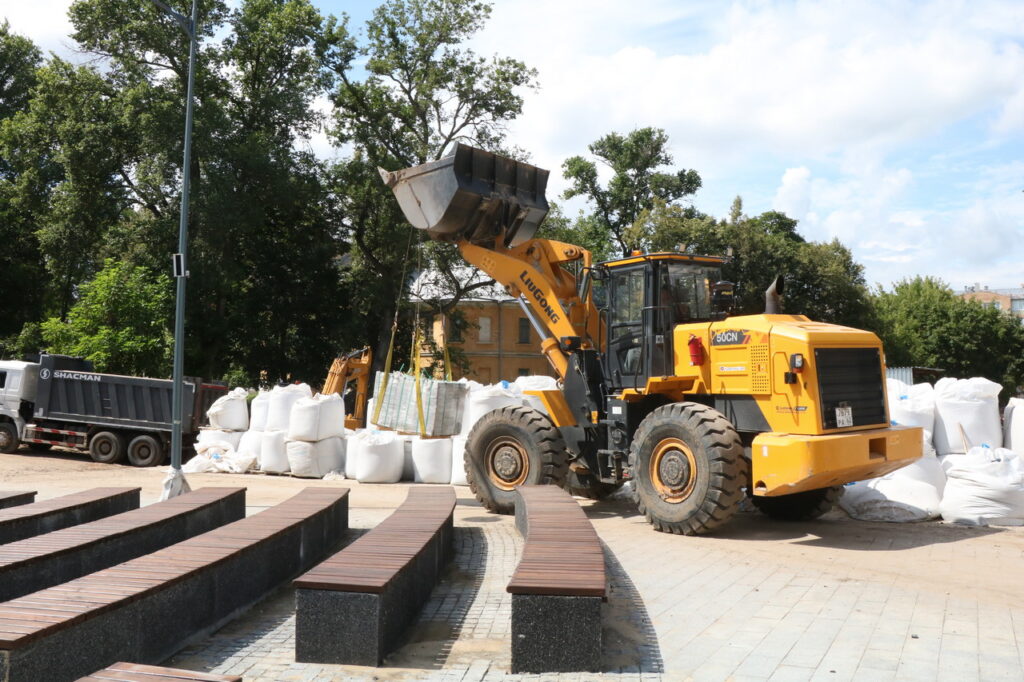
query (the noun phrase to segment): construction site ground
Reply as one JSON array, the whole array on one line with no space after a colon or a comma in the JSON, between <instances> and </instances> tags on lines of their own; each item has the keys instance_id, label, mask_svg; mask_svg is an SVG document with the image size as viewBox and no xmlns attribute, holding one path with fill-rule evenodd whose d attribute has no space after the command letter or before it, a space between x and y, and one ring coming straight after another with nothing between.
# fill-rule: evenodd
<instances>
[{"instance_id":1,"label":"construction site ground","mask_svg":"<svg viewBox=\"0 0 1024 682\"><path fill-rule=\"evenodd\" d=\"M604 654L600 673L510 676L510 596L505 590L522 545L511 518L485 513L466 488L459 488L455 515L457 556L403 646L380 668L295 663L294 658L294 601L291 587L281 589L220 630L191 645L164 664L190 669L243 675L247 682L302 680L490 680L494 679L621 680L1024 680L1024 528L975 528L938 523L888 524L857 522L836 511L815 522L781 523L744 511L715 536L685 537L656 533L625 498L583 504L605 546L611 596L604 611ZM58 452L31 454L0 455L0 489L33 489L42 500L94 486L139 485L144 505L158 500L166 467L147 469L97 464L80 455ZM350 540L386 517L404 498L408 485L363 485L350 481L324 482L277 475L189 475L190 486L246 486L249 515L283 500L305 486L350 486Z\"/></svg>"}]
</instances>

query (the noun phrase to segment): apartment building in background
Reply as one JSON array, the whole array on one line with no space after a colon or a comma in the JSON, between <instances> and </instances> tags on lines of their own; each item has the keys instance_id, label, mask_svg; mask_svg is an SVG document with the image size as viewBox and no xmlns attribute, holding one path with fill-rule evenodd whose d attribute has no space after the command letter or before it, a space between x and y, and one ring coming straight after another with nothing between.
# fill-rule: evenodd
<instances>
[{"instance_id":1,"label":"apartment building in background","mask_svg":"<svg viewBox=\"0 0 1024 682\"><path fill-rule=\"evenodd\" d=\"M1009 312L1021 319L1024 325L1024 282L1020 288L1009 288L991 289L986 285L976 284L966 287L964 291L958 294L962 299L975 300L987 306Z\"/></svg>"}]
</instances>

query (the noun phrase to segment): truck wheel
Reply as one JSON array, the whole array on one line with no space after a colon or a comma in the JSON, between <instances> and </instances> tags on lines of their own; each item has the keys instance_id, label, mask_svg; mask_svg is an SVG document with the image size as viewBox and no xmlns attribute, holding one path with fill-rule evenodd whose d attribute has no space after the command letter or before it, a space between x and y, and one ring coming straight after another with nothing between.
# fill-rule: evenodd
<instances>
[{"instance_id":1,"label":"truck wheel","mask_svg":"<svg viewBox=\"0 0 1024 682\"><path fill-rule=\"evenodd\" d=\"M0 453L13 453L18 449L20 442L16 426L9 422L0 422Z\"/></svg>"},{"instance_id":2,"label":"truck wheel","mask_svg":"<svg viewBox=\"0 0 1024 682\"><path fill-rule=\"evenodd\" d=\"M102 431L95 434L89 442L89 453L93 460L99 463L118 463L124 460L125 454L125 439L121 434L108 431Z\"/></svg>"},{"instance_id":3,"label":"truck wheel","mask_svg":"<svg viewBox=\"0 0 1024 682\"><path fill-rule=\"evenodd\" d=\"M134 437L130 442L127 449L127 457L130 464L137 467L146 467L157 466L163 462L165 455L164 449L161 443L155 438L149 435L142 434Z\"/></svg>"},{"instance_id":4,"label":"truck wheel","mask_svg":"<svg viewBox=\"0 0 1024 682\"><path fill-rule=\"evenodd\" d=\"M464 456L468 484L479 502L489 511L505 514L515 513L515 488L521 485L553 484L562 485L567 469L567 455L562 437L546 415L528 407L514 406L492 411L479 420L469 434Z\"/></svg>"},{"instance_id":5,"label":"truck wheel","mask_svg":"<svg viewBox=\"0 0 1024 682\"><path fill-rule=\"evenodd\" d=\"M751 502L761 512L774 519L788 521L796 521L813 520L823 515L832 509L843 493L843 486L835 486L817 489L776 497L751 496Z\"/></svg>"},{"instance_id":6,"label":"truck wheel","mask_svg":"<svg viewBox=\"0 0 1024 682\"><path fill-rule=\"evenodd\" d=\"M570 469L567 473L563 488L572 495L588 499L601 500L614 493L622 487L622 483L614 484L604 483L591 473L574 470Z\"/></svg>"},{"instance_id":7,"label":"truck wheel","mask_svg":"<svg viewBox=\"0 0 1024 682\"><path fill-rule=\"evenodd\" d=\"M634 436L630 451L630 463L634 480L634 498L639 510L658 531L687 535L707 533L724 524L737 510L742 499L748 465L740 439L732 424L718 411L701 404L685 402L666 405L654 410L642 421Z\"/></svg>"}]
</instances>

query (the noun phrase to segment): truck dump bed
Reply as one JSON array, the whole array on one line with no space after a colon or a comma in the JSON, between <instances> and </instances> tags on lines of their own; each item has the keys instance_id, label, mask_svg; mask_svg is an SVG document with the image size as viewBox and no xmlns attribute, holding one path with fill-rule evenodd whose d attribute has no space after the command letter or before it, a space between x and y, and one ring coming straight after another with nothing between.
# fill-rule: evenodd
<instances>
[{"instance_id":1,"label":"truck dump bed","mask_svg":"<svg viewBox=\"0 0 1024 682\"><path fill-rule=\"evenodd\" d=\"M56 358L44 355L40 359L39 379L34 414L37 420L54 420L145 431L170 431L172 416L172 381L168 380L106 374L64 368ZM196 431L203 414L195 415L197 386L201 385L198 379L187 379L183 385L183 409L182 416L183 432L190 433Z\"/></svg>"}]
</instances>

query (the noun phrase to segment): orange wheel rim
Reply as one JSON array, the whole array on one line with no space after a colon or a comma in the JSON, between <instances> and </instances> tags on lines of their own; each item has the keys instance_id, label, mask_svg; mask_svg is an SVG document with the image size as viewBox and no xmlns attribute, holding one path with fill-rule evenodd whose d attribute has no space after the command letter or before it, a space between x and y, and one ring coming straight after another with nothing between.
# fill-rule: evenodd
<instances>
[{"instance_id":1,"label":"orange wheel rim","mask_svg":"<svg viewBox=\"0 0 1024 682\"><path fill-rule=\"evenodd\" d=\"M488 448L485 454L485 458L488 476L492 484L503 490L510 491L527 480L530 469L529 457L520 443L513 438L501 438L494 441Z\"/></svg>"},{"instance_id":2,"label":"orange wheel rim","mask_svg":"<svg viewBox=\"0 0 1024 682\"><path fill-rule=\"evenodd\" d=\"M665 438L656 445L650 461L650 478L658 495L665 501L671 503L680 503L689 497L695 487L697 466L695 458L689 446L678 438Z\"/></svg>"}]
</instances>

